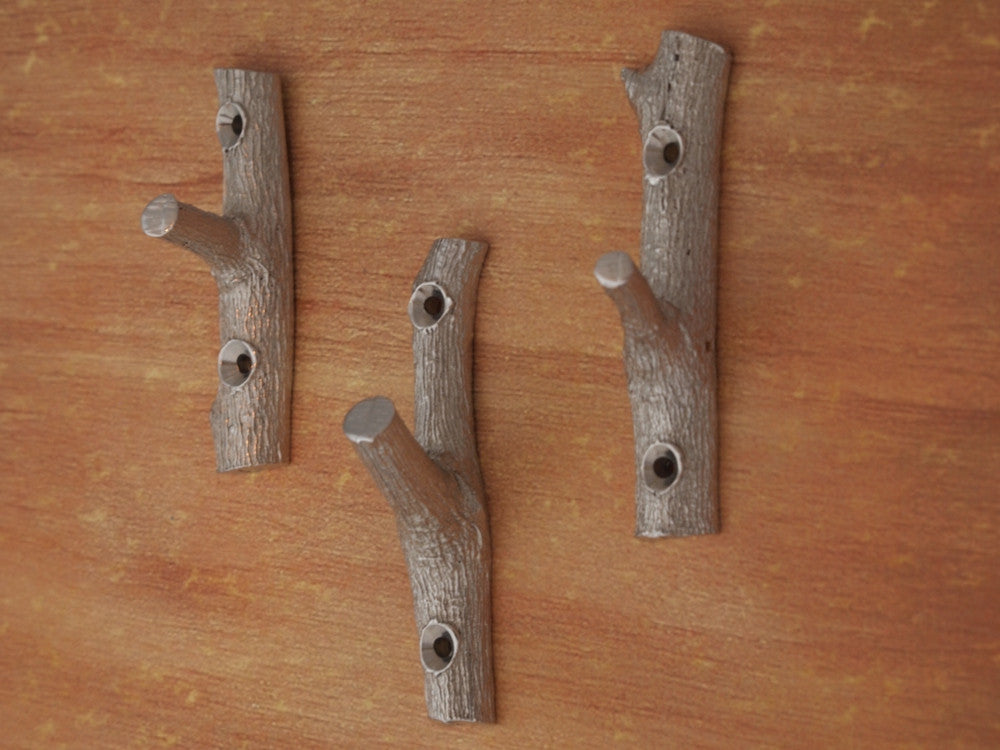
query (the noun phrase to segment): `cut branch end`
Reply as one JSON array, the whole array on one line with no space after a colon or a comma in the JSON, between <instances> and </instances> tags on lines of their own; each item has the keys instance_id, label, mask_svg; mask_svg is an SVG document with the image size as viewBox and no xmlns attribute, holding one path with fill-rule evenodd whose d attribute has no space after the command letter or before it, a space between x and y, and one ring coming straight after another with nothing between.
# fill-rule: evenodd
<instances>
[{"instance_id":1,"label":"cut branch end","mask_svg":"<svg viewBox=\"0 0 1000 750\"><path fill-rule=\"evenodd\" d=\"M346 436L355 444L366 443L371 443L391 425L396 413L394 405L387 397L373 397L360 402L351 409L344 418L343 427Z\"/></svg>"}]
</instances>

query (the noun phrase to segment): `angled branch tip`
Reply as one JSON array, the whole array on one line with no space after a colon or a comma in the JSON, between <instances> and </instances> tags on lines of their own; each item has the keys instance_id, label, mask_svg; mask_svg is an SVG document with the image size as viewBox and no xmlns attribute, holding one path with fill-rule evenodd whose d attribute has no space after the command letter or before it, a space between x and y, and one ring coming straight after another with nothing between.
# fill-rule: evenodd
<instances>
[{"instance_id":1,"label":"angled branch tip","mask_svg":"<svg viewBox=\"0 0 1000 750\"><path fill-rule=\"evenodd\" d=\"M162 194L148 203L141 216L142 229L147 236L165 239L198 255L208 262L213 271L231 267L240 261L240 232L234 221L180 202L171 194Z\"/></svg>"}]
</instances>

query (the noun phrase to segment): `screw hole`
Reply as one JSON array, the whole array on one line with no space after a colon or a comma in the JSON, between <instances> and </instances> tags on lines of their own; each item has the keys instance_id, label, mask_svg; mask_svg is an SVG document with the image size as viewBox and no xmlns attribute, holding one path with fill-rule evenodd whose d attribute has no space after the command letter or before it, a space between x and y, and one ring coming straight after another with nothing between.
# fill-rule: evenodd
<instances>
[{"instance_id":1,"label":"screw hole","mask_svg":"<svg viewBox=\"0 0 1000 750\"><path fill-rule=\"evenodd\" d=\"M670 127L663 125L658 125L651 129L646 138L643 153L643 160L647 178L657 181L671 172L681 162L683 155L683 145L679 134Z\"/></svg>"},{"instance_id":2,"label":"screw hole","mask_svg":"<svg viewBox=\"0 0 1000 750\"><path fill-rule=\"evenodd\" d=\"M221 145L225 151L229 151L240 143L246 127L246 118L245 114L239 105L233 102L228 102L219 108L216 119L216 131Z\"/></svg>"},{"instance_id":3,"label":"screw hole","mask_svg":"<svg viewBox=\"0 0 1000 750\"><path fill-rule=\"evenodd\" d=\"M236 365L240 373L245 376L249 375L252 370L253 365L253 361L249 354L239 354L236 361Z\"/></svg>"},{"instance_id":4,"label":"screw hole","mask_svg":"<svg viewBox=\"0 0 1000 750\"><path fill-rule=\"evenodd\" d=\"M663 153L664 161L671 167L676 164L680 156L680 144L676 141L671 141L664 146Z\"/></svg>"},{"instance_id":5,"label":"screw hole","mask_svg":"<svg viewBox=\"0 0 1000 750\"><path fill-rule=\"evenodd\" d=\"M441 286L435 283L431 282L419 285L411 297L408 307L409 315L413 324L420 329L427 329L434 326L449 312L452 303Z\"/></svg>"},{"instance_id":6,"label":"screw hole","mask_svg":"<svg viewBox=\"0 0 1000 750\"><path fill-rule=\"evenodd\" d=\"M423 306L424 311L433 318L438 319L440 316L444 306L444 301L442 297L436 294L429 297L424 301Z\"/></svg>"},{"instance_id":7,"label":"screw hole","mask_svg":"<svg viewBox=\"0 0 1000 750\"><path fill-rule=\"evenodd\" d=\"M431 621L424 628L421 634L421 660L425 669L430 672L439 673L448 668L453 661L457 648L457 637L451 627L436 621Z\"/></svg>"},{"instance_id":8,"label":"screw hole","mask_svg":"<svg viewBox=\"0 0 1000 750\"><path fill-rule=\"evenodd\" d=\"M656 476L665 480L670 480L676 475L676 461L672 454L668 456L661 456L656 459L653 464L653 470Z\"/></svg>"},{"instance_id":9,"label":"screw hole","mask_svg":"<svg viewBox=\"0 0 1000 750\"><path fill-rule=\"evenodd\" d=\"M443 635L434 640L433 647L435 654L445 661L450 661L453 654L453 643L450 637L446 635Z\"/></svg>"},{"instance_id":10,"label":"screw hole","mask_svg":"<svg viewBox=\"0 0 1000 750\"><path fill-rule=\"evenodd\" d=\"M648 488L654 491L662 491L673 485L679 477L681 472L681 463L679 453L675 447L665 443L656 443L647 450L644 457L642 471L644 481Z\"/></svg>"},{"instance_id":11,"label":"screw hole","mask_svg":"<svg viewBox=\"0 0 1000 750\"><path fill-rule=\"evenodd\" d=\"M220 350L218 360L218 369L220 380L227 385L233 388L237 388L243 386L251 376L257 364L256 352L244 341L233 339L226 343Z\"/></svg>"}]
</instances>

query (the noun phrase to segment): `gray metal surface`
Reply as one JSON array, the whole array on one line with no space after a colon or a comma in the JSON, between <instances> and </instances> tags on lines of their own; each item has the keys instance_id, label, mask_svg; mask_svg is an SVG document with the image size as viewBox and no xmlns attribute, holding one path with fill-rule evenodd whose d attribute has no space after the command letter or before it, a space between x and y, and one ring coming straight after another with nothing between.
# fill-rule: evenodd
<instances>
[{"instance_id":1,"label":"gray metal surface","mask_svg":"<svg viewBox=\"0 0 1000 750\"><path fill-rule=\"evenodd\" d=\"M608 253L599 260L594 274L619 309L625 334L624 357L634 424L636 535L644 537L679 536L712 533L719 531L716 375L716 287L719 169L724 103L729 71L729 54L716 44L680 32L665 31L654 62L642 72L626 69L622 74L628 96L637 114L642 142L644 201L641 243L641 274L625 253Z\"/></svg>"},{"instance_id":2,"label":"gray metal surface","mask_svg":"<svg viewBox=\"0 0 1000 750\"><path fill-rule=\"evenodd\" d=\"M410 433L388 398L378 397L359 402L345 417L343 430L396 514L399 536L408 565L417 627L413 657L419 655L425 676L425 694L429 716L440 721L495 721L491 621L491 547L484 489L477 456L472 388L472 347L478 279L488 245L457 239L436 240L414 284L408 311L414 327L413 344L415 368L415 435Z\"/></svg>"},{"instance_id":3,"label":"gray metal surface","mask_svg":"<svg viewBox=\"0 0 1000 750\"><path fill-rule=\"evenodd\" d=\"M289 461L294 312L291 205L280 82L277 75L236 69L215 70L220 108L216 117L216 128L223 151L223 208L222 217L180 202L170 193L154 198L144 210L141 221L144 232L186 248L207 261L219 290L219 385L211 416L219 472Z\"/></svg>"}]
</instances>

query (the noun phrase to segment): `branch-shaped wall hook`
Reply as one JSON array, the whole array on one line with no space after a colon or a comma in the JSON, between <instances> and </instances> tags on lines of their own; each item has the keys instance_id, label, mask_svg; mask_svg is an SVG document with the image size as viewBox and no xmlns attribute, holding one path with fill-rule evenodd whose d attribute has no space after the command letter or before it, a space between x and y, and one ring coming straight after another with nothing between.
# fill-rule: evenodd
<instances>
[{"instance_id":1,"label":"branch-shaped wall hook","mask_svg":"<svg viewBox=\"0 0 1000 750\"><path fill-rule=\"evenodd\" d=\"M218 216L178 201L169 193L153 199L143 211L141 225L147 236L163 238L195 253L208 262L219 291L220 352L218 358L219 385L211 416L219 472L289 461L294 311L291 206L280 83L278 75L235 69L221 69L214 71L220 106L215 126L223 151L223 216Z\"/></svg>"},{"instance_id":2,"label":"branch-shaped wall hook","mask_svg":"<svg viewBox=\"0 0 1000 750\"><path fill-rule=\"evenodd\" d=\"M625 334L624 357L634 424L636 480L636 535L645 537L680 536L718 532L716 364L715 360L717 219L721 135L730 56L717 44L679 32L665 31L655 61L642 72L626 69L622 75L630 101L638 116L643 146L644 202L641 243L641 274L625 253L609 253L598 261L594 274L619 309Z\"/></svg>"},{"instance_id":3,"label":"branch-shaped wall hook","mask_svg":"<svg viewBox=\"0 0 1000 750\"><path fill-rule=\"evenodd\" d=\"M420 657L425 673L425 695L429 716L440 721L495 721L490 599L491 561L490 537L483 484L477 455L472 390L472 345L478 279L488 245L456 239L436 240L417 278L409 304L415 364L415 438L398 416L391 401L380 397L359 402L344 418L344 432L395 512L398 532L408 567L414 602Z\"/></svg>"}]
</instances>

